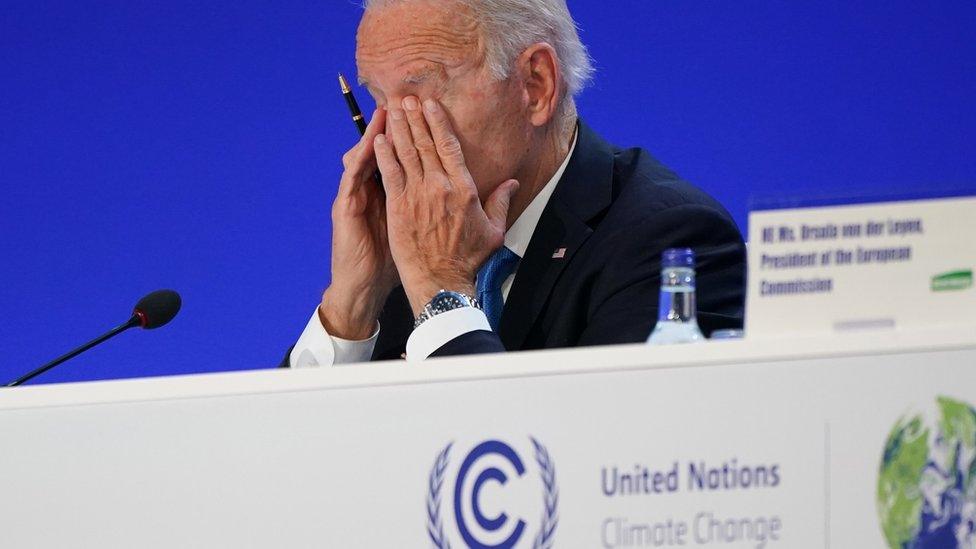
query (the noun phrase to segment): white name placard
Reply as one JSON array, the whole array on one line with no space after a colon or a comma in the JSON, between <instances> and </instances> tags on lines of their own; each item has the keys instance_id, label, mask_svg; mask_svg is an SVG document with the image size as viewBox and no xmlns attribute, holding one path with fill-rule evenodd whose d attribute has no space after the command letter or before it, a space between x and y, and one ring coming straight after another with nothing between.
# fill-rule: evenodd
<instances>
[{"instance_id":1,"label":"white name placard","mask_svg":"<svg viewBox=\"0 0 976 549\"><path fill-rule=\"evenodd\" d=\"M748 295L745 327L749 338L820 334L869 329L895 330L970 325L976 329L976 289L972 280L976 263L976 197L762 211L750 214Z\"/></svg>"}]
</instances>

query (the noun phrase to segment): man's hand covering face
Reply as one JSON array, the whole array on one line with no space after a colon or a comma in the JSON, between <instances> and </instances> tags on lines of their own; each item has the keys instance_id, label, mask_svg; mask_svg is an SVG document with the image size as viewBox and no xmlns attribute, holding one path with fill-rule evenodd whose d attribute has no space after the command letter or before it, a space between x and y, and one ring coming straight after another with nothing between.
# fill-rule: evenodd
<instances>
[{"instance_id":1,"label":"man's hand covering face","mask_svg":"<svg viewBox=\"0 0 976 549\"><path fill-rule=\"evenodd\" d=\"M444 289L473 294L476 274L489 255L503 245L510 199L518 187L518 181L510 180L497 187L482 206L474 182L467 168L458 138L442 105L432 98L425 101L422 108L417 97L409 96L402 101L403 108L390 108L387 121L390 139L380 134L374 140L376 157L387 194L386 211L390 248L413 311L416 315L439 290Z\"/></svg>"}]
</instances>

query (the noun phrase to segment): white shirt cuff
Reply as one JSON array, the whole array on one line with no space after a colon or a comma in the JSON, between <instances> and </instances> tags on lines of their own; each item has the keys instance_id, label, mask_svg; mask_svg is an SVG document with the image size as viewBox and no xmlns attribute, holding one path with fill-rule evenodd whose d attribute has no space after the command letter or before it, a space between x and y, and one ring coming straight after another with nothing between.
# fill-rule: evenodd
<instances>
[{"instance_id":1,"label":"white shirt cuff","mask_svg":"<svg viewBox=\"0 0 976 549\"><path fill-rule=\"evenodd\" d=\"M470 332L482 330L491 331L491 327L485 314L479 309L472 307L461 307L432 317L428 319L412 332L407 341L406 352L408 361L417 362L425 360L438 349L455 338Z\"/></svg>"},{"instance_id":2,"label":"white shirt cuff","mask_svg":"<svg viewBox=\"0 0 976 549\"><path fill-rule=\"evenodd\" d=\"M317 307L292 351L289 358L291 368L324 367L345 364L369 362L377 340L380 328L378 323L372 336L368 339L359 341L342 339L328 334L321 322Z\"/></svg>"}]
</instances>

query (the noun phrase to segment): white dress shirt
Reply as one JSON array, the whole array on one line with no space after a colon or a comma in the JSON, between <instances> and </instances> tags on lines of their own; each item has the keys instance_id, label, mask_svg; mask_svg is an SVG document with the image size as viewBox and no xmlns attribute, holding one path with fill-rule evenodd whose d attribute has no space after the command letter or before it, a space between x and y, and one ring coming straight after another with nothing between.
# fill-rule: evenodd
<instances>
[{"instance_id":1,"label":"white dress shirt","mask_svg":"<svg viewBox=\"0 0 976 549\"><path fill-rule=\"evenodd\" d=\"M290 355L291 368L316 367L366 362L370 359L381 328L379 324L370 339L358 341L347 340L329 335L322 324L317 307ZM411 333L406 344L407 359L411 361L422 361L448 342L469 332L481 330L491 331L488 319L482 311L471 307L462 307L431 317ZM520 258L524 257L532 236L545 209L574 152L577 140L575 134L569 152L554 175L522 213L505 235L505 245ZM515 271L502 284L502 296L506 300L518 271L517 266Z\"/></svg>"}]
</instances>

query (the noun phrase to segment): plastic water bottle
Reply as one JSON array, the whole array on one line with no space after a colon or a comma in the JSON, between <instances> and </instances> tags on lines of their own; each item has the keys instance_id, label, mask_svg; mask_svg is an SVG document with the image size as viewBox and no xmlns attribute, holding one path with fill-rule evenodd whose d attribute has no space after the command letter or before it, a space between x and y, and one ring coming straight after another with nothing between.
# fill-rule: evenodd
<instances>
[{"instance_id":1,"label":"plastic water bottle","mask_svg":"<svg viewBox=\"0 0 976 549\"><path fill-rule=\"evenodd\" d=\"M695 258L693 250L686 248L681 249L666 249L662 255L662 266L658 321L647 342L652 345L698 342L705 339L697 323L696 314L695 281Z\"/></svg>"}]
</instances>

